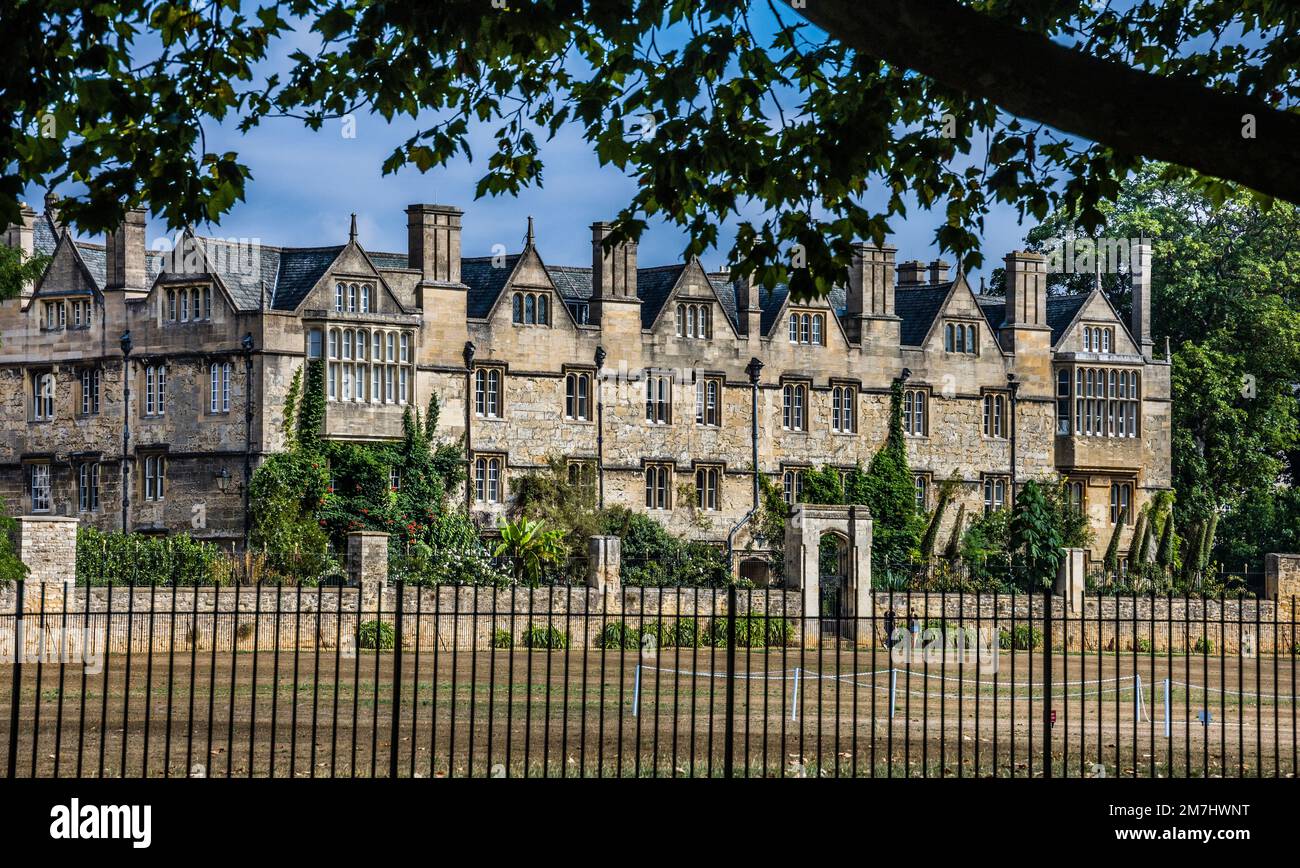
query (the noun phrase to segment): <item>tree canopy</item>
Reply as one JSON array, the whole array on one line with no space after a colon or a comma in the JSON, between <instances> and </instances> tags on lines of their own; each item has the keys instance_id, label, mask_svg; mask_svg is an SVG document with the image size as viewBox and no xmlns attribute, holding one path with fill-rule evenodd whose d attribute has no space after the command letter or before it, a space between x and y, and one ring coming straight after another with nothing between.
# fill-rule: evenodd
<instances>
[{"instance_id":1,"label":"tree canopy","mask_svg":"<svg viewBox=\"0 0 1300 868\"><path fill-rule=\"evenodd\" d=\"M1168 338L1171 351L1172 481L1178 497L1177 517L1185 537L1204 528L1212 514L1223 519L1219 539L1211 538L1215 560L1235 568L1245 562L1260 570L1263 555L1270 551L1293 551L1300 543L1300 498L1295 487L1300 465L1300 210L1288 203L1262 204L1242 191L1221 199L1191 178L1169 179L1159 165L1150 165L1125 182L1103 213L1110 234L1150 239L1153 251L1153 333L1159 346ZM1044 250L1058 239L1073 240L1087 235L1068 213L1057 211L1028 233L1029 247ZM1130 310L1130 275L1124 270L1101 274L1102 288L1123 316ZM1095 284L1093 274L1049 274L1049 291L1060 293L1090 292Z\"/></svg>"},{"instance_id":2,"label":"tree canopy","mask_svg":"<svg viewBox=\"0 0 1300 868\"><path fill-rule=\"evenodd\" d=\"M544 179L543 140L574 123L602 161L636 179L636 193L619 215L610 243L639 234L652 218L688 229L687 256L716 247L720 223L738 221L730 262L769 285L787 279L797 299L845 281L854 239L880 240L914 203L942 211L935 240L970 269L982 263L978 238L991 203L1007 202L1036 219L1063 208L1094 232L1129 175L1151 157L1223 198L1239 183L1265 196L1300 201L1297 51L1300 46L1300 6L1276 1L1102 4L1083 0L791 0L659 0L376 3L365 0L158 2L151 0L14 0L0 12L8 58L0 72L0 220L18 222L18 197L26 184L83 183L86 191L63 205L62 213L86 232L114 227L124 206L148 205L173 227L217 220L244 196L250 172L238 153L209 150L204 126L230 122L245 130L275 119L296 119L313 128L363 110L397 123L385 173L410 164L425 172L470 154L470 127L484 123L494 130L496 149L486 157L477 194L508 194Z\"/></svg>"}]
</instances>

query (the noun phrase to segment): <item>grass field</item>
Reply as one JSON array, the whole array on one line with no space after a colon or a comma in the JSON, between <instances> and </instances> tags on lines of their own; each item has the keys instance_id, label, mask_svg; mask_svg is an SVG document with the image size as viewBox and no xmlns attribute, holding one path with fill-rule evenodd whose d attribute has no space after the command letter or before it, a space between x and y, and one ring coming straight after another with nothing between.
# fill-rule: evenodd
<instances>
[{"instance_id":1,"label":"grass field","mask_svg":"<svg viewBox=\"0 0 1300 868\"><path fill-rule=\"evenodd\" d=\"M635 651L478 650L404 655L400 691L395 689L393 653L361 651L348 659L331 650L249 654L153 654L111 658L101 673L50 664L23 666L18 713L17 776L66 776L386 776L390 770L397 707L397 775L720 776L724 765L727 691L725 648L667 648L650 659ZM737 775L1036 776L1043 774L1043 654L1000 652L994 672L979 673L970 664L891 664L883 649L741 649L736 658L733 755ZM1294 659L1281 657L1159 656L1091 652L1053 656L1052 772L1074 776L1295 775L1297 750ZM0 747L9 744L13 667L0 667Z\"/></svg>"}]
</instances>

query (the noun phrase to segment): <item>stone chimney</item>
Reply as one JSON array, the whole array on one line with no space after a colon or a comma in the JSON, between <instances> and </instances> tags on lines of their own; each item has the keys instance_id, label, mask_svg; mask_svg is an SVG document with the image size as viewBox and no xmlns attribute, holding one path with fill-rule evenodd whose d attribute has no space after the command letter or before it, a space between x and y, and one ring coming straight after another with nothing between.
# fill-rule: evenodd
<instances>
[{"instance_id":1,"label":"stone chimney","mask_svg":"<svg viewBox=\"0 0 1300 868\"><path fill-rule=\"evenodd\" d=\"M464 212L452 206L432 204L411 204L406 209L408 224L408 267L422 271L422 282L450 284L461 284L461 220Z\"/></svg>"},{"instance_id":2,"label":"stone chimney","mask_svg":"<svg viewBox=\"0 0 1300 868\"><path fill-rule=\"evenodd\" d=\"M876 245L864 242L854 244L846 296L846 310L842 321L849 340L857 344L879 346L884 352L897 347L899 340L899 319L895 314L895 297L896 247L889 244Z\"/></svg>"},{"instance_id":3,"label":"stone chimney","mask_svg":"<svg viewBox=\"0 0 1300 868\"><path fill-rule=\"evenodd\" d=\"M934 284L946 283L948 279L950 264L941 259L936 259L929 265L929 283Z\"/></svg>"},{"instance_id":4,"label":"stone chimney","mask_svg":"<svg viewBox=\"0 0 1300 868\"><path fill-rule=\"evenodd\" d=\"M51 190L47 192L44 198L44 211L54 226L56 234L61 234L64 228L61 218L59 207L60 197Z\"/></svg>"},{"instance_id":5,"label":"stone chimney","mask_svg":"<svg viewBox=\"0 0 1300 868\"><path fill-rule=\"evenodd\" d=\"M740 329L749 339L752 344L761 336L761 321L760 286L755 282L753 274L742 277L736 277L732 282L734 288Z\"/></svg>"},{"instance_id":6,"label":"stone chimney","mask_svg":"<svg viewBox=\"0 0 1300 868\"><path fill-rule=\"evenodd\" d=\"M1135 246L1131 259L1132 265L1131 291L1132 297L1131 320L1131 332L1144 358L1151 359L1153 350L1153 341L1151 331L1152 259L1152 246L1144 241Z\"/></svg>"},{"instance_id":7,"label":"stone chimney","mask_svg":"<svg viewBox=\"0 0 1300 868\"><path fill-rule=\"evenodd\" d=\"M1020 386L1020 399L1049 398L1053 393L1051 332L1046 313L1047 285L1046 258L1041 254L1024 251L1013 251L1005 256L1005 322L1000 334L1002 347L1015 354L1015 373Z\"/></svg>"},{"instance_id":8,"label":"stone chimney","mask_svg":"<svg viewBox=\"0 0 1300 868\"><path fill-rule=\"evenodd\" d=\"M118 227L106 235L106 273L105 290L146 291L146 215L144 209L132 209L127 211Z\"/></svg>"},{"instance_id":9,"label":"stone chimney","mask_svg":"<svg viewBox=\"0 0 1300 868\"><path fill-rule=\"evenodd\" d=\"M592 224L592 279L591 318L593 323L602 324L605 313L610 305L640 304L637 294L637 242L627 240L607 250L604 243L612 231L612 223L598 222Z\"/></svg>"},{"instance_id":10,"label":"stone chimney","mask_svg":"<svg viewBox=\"0 0 1300 868\"><path fill-rule=\"evenodd\" d=\"M9 247L18 249L27 257L34 255L34 227L37 214L24 202L20 208L21 222L10 226L6 229L4 243Z\"/></svg>"},{"instance_id":11,"label":"stone chimney","mask_svg":"<svg viewBox=\"0 0 1300 868\"><path fill-rule=\"evenodd\" d=\"M926 264L918 260L913 260L897 265L898 287L924 285L928 277L928 268Z\"/></svg>"},{"instance_id":12,"label":"stone chimney","mask_svg":"<svg viewBox=\"0 0 1300 868\"><path fill-rule=\"evenodd\" d=\"M1013 251L1005 256L1005 283L1006 297L1005 322L1008 327L1025 326L1047 326L1046 309L1046 261L1043 255L1026 251Z\"/></svg>"}]
</instances>

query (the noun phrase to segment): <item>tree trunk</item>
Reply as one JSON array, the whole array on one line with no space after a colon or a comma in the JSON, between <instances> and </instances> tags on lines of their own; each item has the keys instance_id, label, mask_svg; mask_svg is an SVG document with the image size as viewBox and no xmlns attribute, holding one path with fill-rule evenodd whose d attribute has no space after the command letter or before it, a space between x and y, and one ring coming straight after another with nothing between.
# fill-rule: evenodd
<instances>
[{"instance_id":1,"label":"tree trunk","mask_svg":"<svg viewBox=\"0 0 1300 868\"><path fill-rule=\"evenodd\" d=\"M1294 170L1295 155L1300 152L1300 115L1273 109L1262 101L1144 72L1055 43L1047 37L987 16L951 0L815 0L794 8L799 14L847 46L901 68L911 69L956 90L990 100L1015 116L1035 120L1125 153L1174 163L1300 204L1300 173ZM1253 117L1254 138L1243 136L1247 116Z\"/></svg>"}]
</instances>

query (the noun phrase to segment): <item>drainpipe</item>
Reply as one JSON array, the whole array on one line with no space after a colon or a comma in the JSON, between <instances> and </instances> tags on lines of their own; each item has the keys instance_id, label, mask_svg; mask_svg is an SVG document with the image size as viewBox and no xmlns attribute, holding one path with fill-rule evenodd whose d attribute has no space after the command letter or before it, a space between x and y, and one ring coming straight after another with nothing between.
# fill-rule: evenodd
<instances>
[{"instance_id":1,"label":"drainpipe","mask_svg":"<svg viewBox=\"0 0 1300 868\"><path fill-rule=\"evenodd\" d=\"M1010 501L1008 505L1014 505L1016 496L1017 462L1016 422L1017 412L1017 398L1020 385L1014 373L1008 373L1007 378L1010 394L1010 417L1009 421L1010 427L1010 478L1009 489Z\"/></svg>"},{"instance_id":2,"label":"drainpipe","mask_svg":"<svg viewBox=\"0 0 1300 868\"><path fill-rule=\"evenodd\" d=\"M252 354L254 342L250 331L241 340L245 361L245 439L243 505L243 551L248 552L250 536L250 493L252 470L251 464L252 448L253 396L252 382L253 364Z\"/></svg>"},{"instance_id":3,"label":"drainpipe","mask_svg":"<svg viewBox=\"0 0 1300 868\"><path fill-rule=\"evenodd\" d=\"M471 510L473 505L474 483L473 474L474 466L472 450L472 424L474 393L474 381L473 360L475 356L475 345L470 341L466 341L463 351L463 355L466 371L465 433L467 479L466 477L465 502L467 513Z\"/></svg>"},{"instance_id":4,"label":"drainpipe","mask_svg":"<svg viewBox=\"0 0 1300 868\"><path fill-rule=\"evenodd\" d=\"M727 554L729 571L734 569L734 540L737 533L750 521L760 508L760 472L758 450L758 410L759 378L764 364L754 356L747 365L746 372L749 376L751 388L751 451L753 476L751 509L730 530L727 539Z\"/></svg>"},{"instance_id":5,"label":"drainpipe","mask_svg":"<svg viewBox=\"0 0 1300 868\"><path fill-rule=\"evenodd\" d=\"M597 345L594 355L596 370L594 381L596 392L597 426L597 463L598 487L598 507L604 509L603 435L603 368L606 357L606 352L601 345Z\"/></svg>"},{"instance_id":6,"label":"drainpipe","mask_svg":"<svg viewBox=\"0 0 1300 868\"><path fill-rule=\"evenodd\" d=\"M129 449L130 433L130 370L129 355L133 346L131 334L128 329L121 334L120 343L123 355L123 372L124 406L122 442L122 456L120 474L121 500L121 530L124 535L128 532L128 517L130 501Z\"/></svg>"},{"instance_id":7,"label":"drainpipe","mask_svg":"<svg viewBox=\"0 0 1300 868\"><path fill-rule=\"evenodd\" d=\"M757 357L752 357L746 368L746 372L749 376L751 388L751 442L753 479L752 508L751 513L759 507L760 499L760 473L758 449L758 410L759 380L763 364Z\"/></svg>"}]
</instances>

